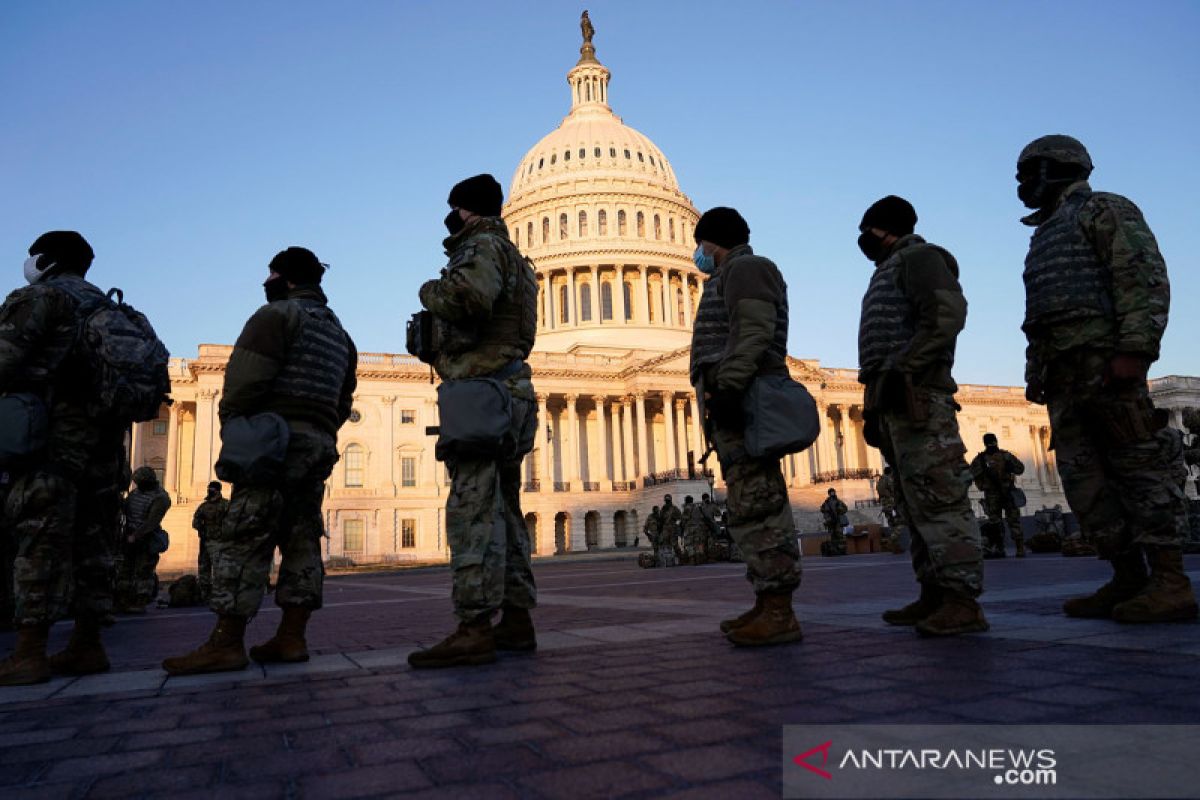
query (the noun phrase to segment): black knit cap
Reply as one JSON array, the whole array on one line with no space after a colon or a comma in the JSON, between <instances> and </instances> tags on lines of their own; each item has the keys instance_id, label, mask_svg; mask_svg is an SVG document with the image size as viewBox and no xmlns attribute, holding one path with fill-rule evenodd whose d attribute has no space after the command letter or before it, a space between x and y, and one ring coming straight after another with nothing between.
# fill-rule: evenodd
<instances>
[{"instance_id":1,"label":"black knit cap","mask_svg":"<svg viewBox=\"0 0 1200 800\"><path fill-rule=\"evenodd\" d=\"M55 272L68 272L81 275L85 274L94 260L94 253L90 245L82 235L74 231L49 231L38 237L28 249L29 255L43 255L47 264L52 263L56 264Z\"/></svg>"},{"instance_id":2,"label":"black knit cap","mask_svg":"<svg viewBox=\"0 0 1200 800\"><path fill-rule=\"evenodd\" d=\"M501 186L492 175L484 173L468 178L455 185L450 192L447 203L452 207L463 209L482 216L491 217L500 216L503 199L503 191Z\"/></svg>"},{"instance_id":3,"label":"black knit cap","mask_svg":"<svg viewBox=\"0 0 1200 800\"><path fill-rule=\"evenodd\" d=\"M737 210L729 207L714 207L703 214L697 223L694 233L694 238L697 243L704 240L723 248L729 249L749 242L750 230L747 223Z\"/></svg>"},{"instance_id":4,"label":"black knit cap","mask_svg":"<svg viewBox=\"0 0 1200 800\"><path fill-rule=\"evenodd\" d=\"M310 284L319 284L325 271L325 267L311 250L301 247L292 246L278 253L270 262L269 269L297 285Z\"/></svg>"},{"instance_id":5,"label":"black knit cap","mask_svg":"<svg viewBox=\"0 0 1200 800\"><path fill-rule=\"evenodd\" d=\"M911 234L914 230L918 219L915 209L906 199L893 195L889 195L873 203L865 212L859 227L860 231L870 228L878 228L894 235L901 236Z\"/></svg>"},{"instance_id":6,"label":"black knit cap","mask_svg":"<svg viewBox=\"0 0 1200 800\"><path fill-rule=\"evenodd\" d=\"M985 445L991 443L997 443L998 441L997 436L993 433L985 433L982 439Z\"/></svg>"}]
</instances>

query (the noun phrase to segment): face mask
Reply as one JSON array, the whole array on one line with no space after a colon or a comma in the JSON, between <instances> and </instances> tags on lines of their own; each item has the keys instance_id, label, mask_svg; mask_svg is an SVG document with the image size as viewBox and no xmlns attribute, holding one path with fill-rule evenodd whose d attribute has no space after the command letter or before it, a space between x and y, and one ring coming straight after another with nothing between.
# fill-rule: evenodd
<instances>
[{"instance_id":1,"label":"face mask","mask_svg":"<svg viewBox=\"0 0 1200 800\"><path fill-rule=\"evenodd\" d=\"M699 245L694 253L693 260L698 270L707 275L712 274L716 268L715 260L712 254L705 251L702 245Z\"/></svg>"},{"instance_id":2,"label":"face mask","mask_svg":"<svg viewBox=\"0 0 1200 800\"><path fill-rule=\"evenodd\" d=\"M998 444L986 444L985 448L987 452L992 453L996 452L998 449Z\"/></svg>"},{"instance_id":3,"label":"face mask","mask_svg":"<svg viewBox=\"0 0 1200 800\"><path fill-rule=\"evenodd\" d=\"M447 215L444 220L445 227L452 236L458 234L465 226L466 222L462 218L457 209L452 209Z\"/></svg>"},{"instance_id":4,"label":"face mask","mask_svg":"<svg viewBox=\"0 0 1200 800\"><path fill-rule=\"evenodd\" d=\"M24 276L28 283L32 285L37 283L46 277L55 265L55 263L51 263L43 269L38 269L38 264L41 254L31 256L24 261Z\"/></svg>"},{"instance_id":5,"label":"face mask","mask_svg":"<svg viewBox=\"0 0 1200 800\"><path fill-rule=\"evenodd\" d=\"M868 230L861 233L857 240L859 248L866 258L874 263L879 263L885 255L884 240Z\"/></svg>"},{"instance_id":6,"label":"face mask","mask_svg":"<svg viewBox=\"0 0 1200 800\"><path fill-rule=\"evenodd\" d=\"M276 276L265 281L263 285L266 298L268 303L287 299L289 291L287 278L281 276Z\"/></svg>"}]
</instances>

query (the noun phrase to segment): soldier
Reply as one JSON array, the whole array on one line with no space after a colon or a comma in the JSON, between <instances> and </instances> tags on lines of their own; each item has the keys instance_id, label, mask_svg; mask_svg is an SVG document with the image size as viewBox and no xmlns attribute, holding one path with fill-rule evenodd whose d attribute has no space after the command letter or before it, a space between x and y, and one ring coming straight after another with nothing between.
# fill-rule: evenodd
<instances>
[{"instance_id":1,"label":"soldier","mask_svg":"<svg viewBox=\"0 0 1200 800\"><path fill-rule=\"evenodd\" d=\"M704 213L693 232L697 247L693 257L698 269L709 276L696 315L691 348L690 379L703 406L706 432L718 455L727 485L728 527L744 561L757 598L754 607L738 617L720 623L730 642L744 647L801 641L802 634L792 606L792 595L801 583L800 556L787 489L778 459L752 458L746 454L742 397L758 375L789 375L786 360L788 313L786 285L775 263L754 253L749 244L750 231L745 219L733 208L717 207Z\"/></svg>"},{"instance_id":2,"label":"soldier","mask_svg":"<svg viewBox=\"0 0 1200 800\"><path fill-rule=\"evenodd\" d=\"M285 421L289 439L280 475L236 475L227 513L219 529L209 534L208 548L213 564L213 581L209 606L219 617L207 642L187 655L164 660L165 671L177 675L244 669L248 663L243 641L246 624L258 611L267 587L276 546L282 554L274 601L283 611L276 635L263 644L250 649L250 657L260 663L307 661L306 627L312 612L321 607L324 571L320 546L324 530L321 508L326 480L338 460L336 433L349 416L356 383L357 350L319 287L326 268L309 249L291 246L272 258L264 288L267 301L246 322L228 363L218 413L223 426L232 420L270 412Z\"/></svg>"},{"instance_id":3,"label":"soldier","mask_svg":"<svg viewBox=\"0 0 1200 800\"><path fill-rule=\"evenodd\" d=\"M1029 549L1036 553L1058 552L1062 548L1065 531L1065 524L1060 505L1056 504L1052 509L1044 507L1034 514L1034 520L1036 531L1029 541Z\"/></svg>"},{"instance_id":4,"label":"soldier","mask_svg":"<svg viewBox=\"0 0 1200 800\"><path fill-rule=\"evenodd\" d=\"M876 489L886 526L887 543L893 553L903 553L899 528L899 514L896 506L895 485L891 466L885 466L883 472L876 484Z\"/></svg>"},{"instance_id":5,"label":"soldier","mask_svg":"<svg viewBox=\"0 0 1200 800\"><path fill-rule=\"evenodd\" d=\"M652 551L657 551L659 538L661 529L661 515L659 506L653 506L651 511L646 520L643 527L643 532L646 536Z\"/></svg>"},{"instance_id":6,"label":"soldier","mask_svg":"<svg viewBox=\"0 0 1200 800\"><path fill-rule=\"evenodd\" d=\"M1018 196L1034 213L1021 220L1034 229L1023 275L1026 288L1027 397L1032 403L1047 404L1064 492L1084 534L1113 567L1113 578L1094 594L1066 601L1063 611L1070 616L1146 623L1196 618L1199 609L1182 561L1181 497L1154 431L1147 381L1147 369L1159 356L1160 342L1168 321L1170 295L1167 269L1154 237L1137 206L1120 195L1093 192L1087 180L1093 164L1083 144L1069 136L1051 135L1034 140L1022 150L1017 163Z\"/></svg>"},{"instance_id":7,"label":"soldier","mask_svg":"<svg viewBox=\"0 0 1200 800\"><path fill-rule=\"evenodd\" d=\"M13 654L0 664L0 685L32 684L49 680L52 669L60 674L79 675L108 670L109 663L100 639L101 622L112 610L113 550L117 541L121 491L129 482L124 453L124 425L90 414L89 386L75 348L81 317L81 298L97 301L103 293L84 279L94 259L93 250L79 233L55 230L39 237L30 248L24 276L31 285L11 293L0 308L0 395L28 393L48 404L48 444L23 463L8 468L10 479L0 532L14 547L13 584L17 638ZM48 659L46 653L47 634L51 623L73 612L75 624L68 648Z\"/></svg>"},{"instance_id":8,"label":"soldier","mask_svg":"<svg viewBox=\"0 0 1200 800\"><path fill-rule=\"evenodd\" d=\"M848 523L848 506L838 498L835 489L830 488L827 493L827 499L822 503L820 510L826 531L829 535L829 546L827 550L830 555L846 555L846 545L844 530Z\"/></svg>"},{"instance_id":9,"label":"soldier","mask_svg":"<svg viewBox=\"0 0 1200 800\"><path fill-rule=\"evenodd\" d=\"M970 479L956 417L955 384L951 374L957 336L965 324L967 304L958 281L958 264L950 253L915 234L916 212L905 199L889 195L869 207L860 224L859 248L876 267L863 300L859 337L860 382L864 383L864 434L897 471L896 496L910 530L912 561L922 591L918 600L902 608L886 611L882 618L891 625L915 625L922 635L950 635L987 630L988 624L977 600L983 589L980 537L967 495Z\"/></svg>"},{"instance_id":10,"label":"soldier","mask_svg":"<svg viewBox=\"0 0 1200 800\"><path fill-rule=\"evenodd\" d=\"M1015 477L1022 474L1025 468L1023 462L1010 452L999 448L996 434L986 433L983 438L984 451L976 455L970 465L971 474L977 489L984 493L983 505L988 522L996 526L1005 521L1016 548L1016 557L1021 558L1025 557L1024 539L1021 527L1021 512L1014 499ZM1001 550L1003 554L1003 535L1001 534Z\"/></svg>"},{"instance_id":11,"label":"soldier","mask_svg":"<svg viewBox=\"0 0 1200 800\"><path fill-rule=\"evenodd\" d=\"M450 261L440 277L421 286L420 299L442 330L442 347L433 364L443 381L488 377L502 384L512 401L507 434L501 448L487 452L460 451L439 440L438 458L445 461L453 480L445 511L453 580L452 599L459 624L455 632L433 647L410 654L409 664L419 669L494 662L496 650L536 650L536 636L529 611L536 606L536 588L530 562L530 538L519 503L520 467L523 457L532 449L538 422L530 367L525 363L534 343L538 289L533 268L509 239L507 227L500 217L503 195L500 184L490 175L476 175L455 185L448 198L451 210L444 221L450 235L443 243ZM453 409L440 405L443 428ZM491 620L497 610L504 613L494 629Z\"/></svg>"},{"instance_id":12,"label":"soldier","mask_svg":"<svg viewBox=\"0 0 1200 800\"><path fill-rule=\"evenodd\" d=\"M1155 408L1153 415L1153 424L1156 430L1156 436L1162 450L1164 460L1171 470L1172 476L1179 489L1179 494L1183 501L1179 503L1179 511L1178 524L1185 533L1185 539L1190 538L1186 534L1190 532L1190 524L1188 516L1188 504L1186 500L1186 483L1189 476L1189 470L1185 458L1186 447L1183 432L1169 424L1170 414L1166 408Z\"/></svg>"},{"instance_id":13,"label":"soldier","mask_svg":"<svg viewBox=\"0 0 1200 800\"><path fill-rule=\"evenodd\" d=\"M124 613L137 614L145 613L145 608L157 595L156 569L162 550L160 546L161 523L171 505L170 497L160 485L156 474L150 467L142 466L134 471L132 479L136 488L127 496L124 506L124 524L121 563L115 590L117 610Z\"/></svg>"},{"instance_id":14,"label":"soldier","mask_svg":"<svg viewBox=\"0 0 1200 800\"><path fill-rule=\"evenodd\" d=\"M229 501L222 496L222 483L214 480L208 485L206 498L197 508L193 516L192 526L197 532L199 538L197 572L200 595L203 603L208 603L211 597L213 575L212 570L212 559L207 544L215 539L226 516L229 508Z\"/></svg>"},{"instance_id":15,"label":"soldier","mask_svg":"<svg viewBox=\"0 0 1200 800\"><path fill-rule=\"evenodd\" d=\"M710 560L713 556L714 546L720 532L717 518L720 512L715 502L713 502L709 494L702 494L699 510L704 528L704 550Z\"/></svg>"},{"instance_id":16,"label":"soldier","mask_svg":"<svg viewBox=\"0 0 1200 800\"><path fill-rule=\"evenodd\" d=\"M692 565L700 565L706 561L706 554L704 543L706 528L700 508L696 505L692 496L688 495L681 510L683 537L683 547L685 563Z\"/></svg>"},{"instance_id":17,"label":"soldier","mask_svg":"<svg viewBox=\"0 0 1200 800\"><path fill-rule=\"evenodd\" d=\"M683 520L681 510L673 504L672 496L668 494L664 496L660 512L660 549L666 548L672 552L672 562L667 566L676 566L682 555L680 537Z\"/></svg>"}]
</instances>

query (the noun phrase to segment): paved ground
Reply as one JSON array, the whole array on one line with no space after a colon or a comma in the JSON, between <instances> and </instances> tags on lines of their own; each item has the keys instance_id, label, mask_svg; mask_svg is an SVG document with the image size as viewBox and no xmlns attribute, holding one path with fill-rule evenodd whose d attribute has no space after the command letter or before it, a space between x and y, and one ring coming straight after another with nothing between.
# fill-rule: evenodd
<instances>
[{"instance_id":1,"label":"paved ground","mask_svg":"<svg viewBox=\"0 0 1200 800\"><path fill-rule=\"evenodd\" d=\"M760 650L734 649L715 630L718 620L749 605L751 595L738 564L640 571L631 560L544 562L535 567L543 598L535 615L542 647L536 655L510 656L488 667L414 673L404 660L411 648L436 641L452 627L445 570L338 577L327 581L327 608L314 619L310 642L318 655L307 665L167 681L156 664L204 639L212 619L206 610L165 610L123 620L108 633L112 674L0 692L0 797L357 797L408 793L433 797L609 797L750 798L779 796L781 725L802 722L1200 722L1200 623L1133 628L1106 621L1067 620L1057 612L1062 598L1104 581L1105 564L1056 556L988 562L985 603L993 631L959 640L926 640L878 622L879 611L916 593L905 557L877 555L808 560L797 606L807 638L800 645ZM279 616L269 607L251 625L250 642L267 638ZM1200 581L1200 557L1188 557L1193 581ZM60 647L69 632L60 624L51 637Z\"/></svg>"}]
</instances>

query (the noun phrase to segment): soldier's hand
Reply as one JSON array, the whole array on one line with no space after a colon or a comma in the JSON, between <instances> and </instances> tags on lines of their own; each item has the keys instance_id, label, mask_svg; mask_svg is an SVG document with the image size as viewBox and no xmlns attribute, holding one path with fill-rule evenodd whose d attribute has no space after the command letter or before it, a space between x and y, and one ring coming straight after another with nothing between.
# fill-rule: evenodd
<instances>
[{"instance_id":1,"label":"soldier's hand","mask_svg":"<svg viewBox=\"0 0 1200 800\"><path fill-rule=\"evenodd\" d=\"M1136 383L1145 382L1149 366L1149 360L1140 355L1125 353L1118 353L1110 361L1105 375L1104 384L1117 383Z\"/></svg>"}]
</instances>

